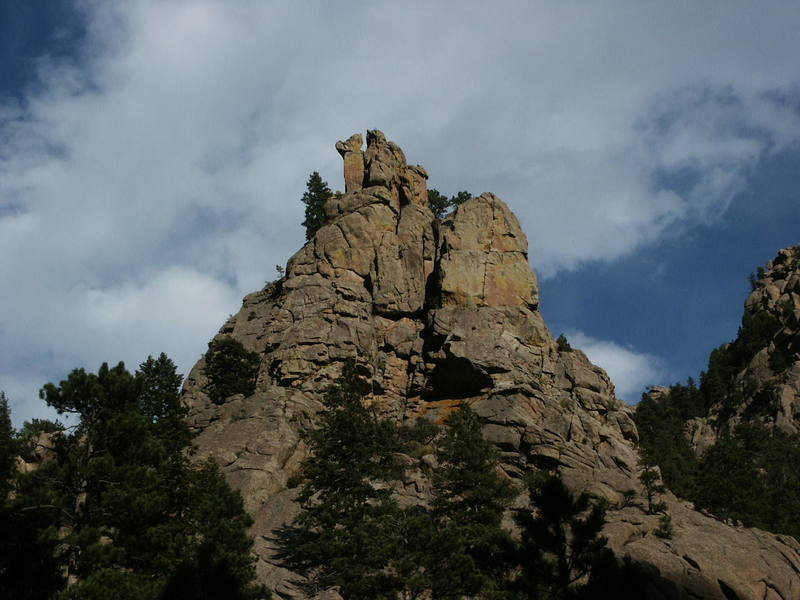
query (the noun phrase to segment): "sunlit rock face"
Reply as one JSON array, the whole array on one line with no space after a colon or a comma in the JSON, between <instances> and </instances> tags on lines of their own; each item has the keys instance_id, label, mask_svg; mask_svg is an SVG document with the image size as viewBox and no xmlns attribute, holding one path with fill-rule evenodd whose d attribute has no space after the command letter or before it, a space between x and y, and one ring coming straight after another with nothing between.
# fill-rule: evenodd
<instances>
[{"instance_id":1,"label":"sunlit rock face","mask_svg":"<svg viewBox=\"0 0 800 600\"><path fill-rule=\"evenodd\" d=\"M385 418L402 422L422 417L440 421L467 402L484 419L484 435L498 446L502 470L515 481L535 467L557 471L574 491L586 490L616 506L627 489L639 490L637 435L630 408L616 398L609 377L579 350L560 350L541 317L537 279L529 266L527 239L514 215L503 201L488 192L467 201L439 222L427 207L426 169L408 165L403 151L378 131L368 131L366 150L358 133L335 146L344 159L345 193L336 193L325 206L328 222L289 260L283 278L245 297L241 310L224 324L217 336L230 336L261 356L256 392L249 397L233 396L220 406L208 401L203 359L194 366L185 385L184 397L197 438L197 461L212 455L241 494L254 519L259 578L282 596L303 597L291 582L297 576L283 569L275 558L271 531L292 519L298 511L290 481L308 452L301 438L323 408L323 393L350 358L373 389L368 399ZM620 557L627 554L655 565L676 584L665 597L727 598L721 584L744 598L800 598L800 548L791 538L732 527L699 514L674 497L666 495L677 533L670 541L654 536L658 519L633 506L611 512L607 528L610 544ZM429 490L411 467L406 481L397 483L397 495L405 502L425 502Z\"/></svg>"}]
</instances>

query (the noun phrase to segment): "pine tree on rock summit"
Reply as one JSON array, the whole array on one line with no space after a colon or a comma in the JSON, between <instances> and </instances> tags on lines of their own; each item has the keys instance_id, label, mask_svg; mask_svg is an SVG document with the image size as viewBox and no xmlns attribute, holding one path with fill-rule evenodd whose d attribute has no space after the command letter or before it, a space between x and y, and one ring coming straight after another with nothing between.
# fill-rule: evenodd
<instances>
[{"instance_id":1,"label":"pine tree on rock summit","mask_svg":"<svg viewBox=\"0 0 800 600\"><path fill-rule=\"evenodd\" d=\"M328 186L327 182L323 181L319 173L315 170L309 177L306 185L308 190L302 195L302 201L305 205L305 218L302 224L305 228L306 240L312 239L314 235L326 222L326 217L324 207L327 200L332 196L332 192Z\"/></svg>"}]
</instances>

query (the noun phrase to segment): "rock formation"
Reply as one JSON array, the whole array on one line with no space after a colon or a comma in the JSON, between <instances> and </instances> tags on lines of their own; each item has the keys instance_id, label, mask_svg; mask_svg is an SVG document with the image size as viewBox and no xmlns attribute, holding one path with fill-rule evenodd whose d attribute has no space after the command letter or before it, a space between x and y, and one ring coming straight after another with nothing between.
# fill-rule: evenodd
<instances>
[{"instance_id":1,"label":"rock formation","mask_svg":"<svg viewBox=\"0 0 800 600\"><path fill-rule=\"evenodd\" d=\"M526 236L505 202L490 193L471 198L440 223L427 208L426 173L422 167L407 165L403 151L378 131L369 131L364 152L359 134L335 145L344 158L345 194L334 194L326 206L327 222L288 263L283 278L244 298L242 309L225 323L218 335L233 337L261 357L256 392L249 397L233 396L220 406L209 402L202 359L187 378L184 395L197 436L197 460L213 455L232 484L242 491L248 511L254 516L259 577L282 597L300 597L289 574L274 558L272 531L297 513L291 479L307 452L300 435L323 409L322 392L340 372L345 359L353 359L372 386L370 400L386 418L400 422L421 417L439 420L466 402L485 420L484 435L499 447L504 473L516 480L532 467L557 470L573 490L585 490L620 506L624 491L638 488L637 434L630 408L616 398L609 377L580 351L559 349L539 313L538 283L528 264ZM664 598L800 598L800 546L793 538L729 526L693 511L687 503L666 495L676 532L669 541L654 536L657 519L634 505L611 511L606 533L616 554L652 563L675 585L664 585ZM398 494L425 499L425 485L410 476Z\"/></svg>"},{"instance_id":2,"label":"rock formation","mask_svg":"<svg viewBox=\"0 0 800 600\"><path fill-rule=\"evenodd\" d=\"M731 394L720 403L712 407L707 418L697 419L692 425L692 440L699 449L721 431L731 429L741 422L754 419L793 435L800 432L800 246L793 246L779 251L753 281L753 289L745 303L744 322L760 322L767 334L744 365L735 376ZM739 339L733 344L742 344Z\"/></svg>"}]
</instances>

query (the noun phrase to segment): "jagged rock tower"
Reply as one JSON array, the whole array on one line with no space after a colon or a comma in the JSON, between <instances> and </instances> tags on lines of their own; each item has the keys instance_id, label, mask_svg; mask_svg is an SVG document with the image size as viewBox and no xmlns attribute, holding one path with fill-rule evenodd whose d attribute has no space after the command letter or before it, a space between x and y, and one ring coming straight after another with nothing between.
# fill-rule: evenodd
<instances>
[{"instance_id":1,"label":"jagged rock tower","mask_svg":"<svg viewBox=\"0 0 800 600\"><path fill-rule=\"evenodd\" d=\"M289 574L274 559L271 531L296 515L295 493L288 483L307 453L300 432L313 425L325 388L338 376L345 361L353 358L372 385L371 401L386 418L402 421L423 416L439 420L466 402L485 420L484 435L498 446L505 474L518 479L532 466L556 470L574 490L586 490L617 505L625 490L638 489L637 432L628 407L616 399L609 377L579 350L559 349L538 311L538 284L528 263L527 240L515 216L502 200L488 193L467 201L440 223L427 207L426 170L407 164L402 150L379 131L368 131L366 152L359 134L335 145L344 160L345 194L335 194L326 205L327 222L287 264L285 277L244 298L242 309L223 326L218 336L231 336L262 357L256 392L249 397L233 396L220 406L209 402L202 359L188 376L184 395L197 436L198 460L213 455L232 484L241 491L254 518L259 577L283 597L300 597ZM800 546L791 538L731 527L699 514L672 496L667 497L677 532L671 541L652 536L658 521L634 505L612 512L606 531L615 552L656 565L665 577L664 597L737 598L800 598ZM411 477L397 493L422 500L427 492L424 483Z\"/></svg>"}]
</instances>

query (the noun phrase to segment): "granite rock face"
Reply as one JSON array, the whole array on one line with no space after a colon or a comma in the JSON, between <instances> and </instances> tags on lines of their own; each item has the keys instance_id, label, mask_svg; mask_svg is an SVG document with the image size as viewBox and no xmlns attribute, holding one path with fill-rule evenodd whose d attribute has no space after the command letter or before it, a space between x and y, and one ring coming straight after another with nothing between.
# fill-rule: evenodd
<instances>
[{"instance_id":1,"label":"granite rock face","mask_svg":"<svg viewBox=\"0 0 800 600\"><path fill-rule=\"evenodd\" d=\"M761 322L763 328L770 332L769 338L761 341L755 352L736 374L729 393L722 401L710 407L708 415L693 419L688 423L687 435L697 453L701 454L716 441L722 432L731 431L742 422L756 421L781 430L788 434L800 433L800 245L780 250L752 282L753 288L744 305L744 321ZM740 343L741 334L732 347Z\"/></svg>"},{"instance_id":2,"label":"granite rock face","mask_svg":"<svg viewBox=\"0 0 800 600\"><path fill-rule=\"evenodd\" d=\"M526 237L506 203L489 193L471 199L440 223L427 208L426 170L407 164L402 150L378 131L369 131L365 151L358 134L335 146L344 159L345 194L334 194L326 206L328 221L288 263L284 278L244 298L241 310L226 322L217 336L230 336L261 356L256 392L249 397L233 396L220 406L209 402L202 359L191 371L183 392L197 434L197 461L213 455L232 484L242 491L248 511L253 515L259 577L281 597L302 597L292 583L296 578L275 560L272 530L292 520L298 510L291 478L308 452L301 437L324 407L320 399L347 359L353 359L373 388L369 400L385 418L402 422L422 417L440 421L467 402L485 421L484 435L499 447L503 471L515 481L533 467L557 470L574 491L587 490L617 506L626 490L639 490L637 435L630 408L616 398L610 378L579 350L560 351L539 313L538 284L528 262ZM606 534L617 554L652 563L676 584L663 597L732 598L793 598L800 597L800 546L790 538L733 527L697 513L676 498L666 496L677 532L671 541L653 536L655 518L634 507L611 511ZM428 491L409 456L408 475L397 487L401 502L424 501Z\"/></svg>"},{"instance_id":3,"label":"granite rock face","mask_svg":"<svg viewBox=\"0 0 800 600\"><path fill-rule=\"evenodd\" d=\"M763 273L754 283L754 289L745 302L745 314L753 318L759 315L769 315L775 324L776 330L766 346L757 352L744 371L737 375L737 381L745 395L745 401L737 412L740 418L742 414L757 412L768 419L772 425L790 434L800 432L800 245L779 250L776 257L767 264ZM753 407L759 401L763 406Z\"/></svg>"}]
</instances>

